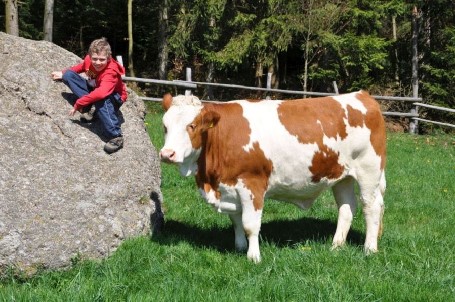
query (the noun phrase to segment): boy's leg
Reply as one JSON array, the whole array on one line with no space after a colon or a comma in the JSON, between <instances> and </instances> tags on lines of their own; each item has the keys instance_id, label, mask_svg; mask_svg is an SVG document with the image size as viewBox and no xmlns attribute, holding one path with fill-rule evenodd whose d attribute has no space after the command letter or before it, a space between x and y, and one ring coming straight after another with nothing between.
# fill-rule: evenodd
<instances>
[{"instance_id":1,"label":"boy's leg","mask_svg":"<svg viewBox=\"0 0 455 302\"><path fill-rule=\"evenodd\" d=\"M90 93L91 89L88 85L87 80L75 72L71 70L67 70L63 75L62 80L78 98L79 98ZM84 114L88 114L90 112L91 106L87 106L82 109L82 113ZM84 116L83 119L85 121L91 121L91 118L89 117Z\"/></svg>"},{"instance_id":2,"label":"boy's leg","mask_svg":"<svg viewBox=\"0 0 455 302\"><path fill-rule=\"evenodd\" d=\"M75 72L71 70L67 70L63 75L62 80L78 98L79 98L90 93L90 89L86 80L81 76Z\"/></svg>"},{"instance_id":3,"label":"boy's leg","mask_svg":"<svg viewBox=\"0 0 455 302\"><path fill-rule=\"evenodd\" d=\"M95 104L96 111L95 111L98 118L103 125L105 131L110 140L105 146L104 150L108 153L112 153L117 151L123 147L123 142L122 133L120 125L120 120L118 114L118 106L114 103L115 101L111 96L105 99L97 102Z\"/></svg>"}]
</instances>

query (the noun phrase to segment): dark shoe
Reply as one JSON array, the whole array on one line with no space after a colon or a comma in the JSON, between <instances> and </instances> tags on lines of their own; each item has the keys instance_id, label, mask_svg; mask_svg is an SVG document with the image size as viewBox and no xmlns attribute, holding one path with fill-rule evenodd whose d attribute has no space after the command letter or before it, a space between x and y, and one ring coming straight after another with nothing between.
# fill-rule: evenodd
<instances>
[{"instance_id":1,"label":"dark shoe","mask_svg":"<svg viewBox=\"0 0 455 302\"><path fill-rule=\"evenodd\" d=\"M106 143L104 147L104 151L109 154L113 153L119 150L123 147L123 137L119 136L112 139L108 142Z\"/></svg>"}]
</instances>

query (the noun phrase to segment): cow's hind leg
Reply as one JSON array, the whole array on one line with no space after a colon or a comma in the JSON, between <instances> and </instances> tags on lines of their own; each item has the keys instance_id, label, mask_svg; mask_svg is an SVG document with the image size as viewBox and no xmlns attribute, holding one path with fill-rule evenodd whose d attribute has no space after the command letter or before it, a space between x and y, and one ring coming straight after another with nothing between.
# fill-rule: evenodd
<instances>
[{"instance_id":1,"label":"cow's hind leg","mask_svg":"<svg viewBox=\"0 0 455 302\"><path fill-rule=\"evenodd\" d=\"M373 184L368 183L364 185L359 182L360 189L363 206L363 211L366 223L366 236L364 248L366 254L377 252L378 246L378 239L381 235L383 226L382 224L384 209L384 204L383 197L385 189L385 179L384 172L382 172L379 183Z\"/></svg>"},{"instance_id":2,"label":"cow's hind leg","mask_svg":"<svg viewBox=\"0 0 455 302\"><path fill-rule=\"evenodd\" d=\"M345 243L356 209L357 204L354 189L354 184L355 180L351 177L347 177L336 184L332 188L334 195L338 208L338 219L336 231L333 239L332 250L341 246Z\"/></svg>"},{"instance_id":3,"label":"cow's hind leg","mask_svg":"<svg viewBox=\"0 0 455 302\"><path fill-rule=\"evenodd\" d=\"M248 247L247 241L245 235L245 233L242 222L242 213L241 212L237 213L229 214L229 216L232 222L234 228L235 236L235 244L236 250L241 251L246 251Z\"/></svg>"}]
</instances>

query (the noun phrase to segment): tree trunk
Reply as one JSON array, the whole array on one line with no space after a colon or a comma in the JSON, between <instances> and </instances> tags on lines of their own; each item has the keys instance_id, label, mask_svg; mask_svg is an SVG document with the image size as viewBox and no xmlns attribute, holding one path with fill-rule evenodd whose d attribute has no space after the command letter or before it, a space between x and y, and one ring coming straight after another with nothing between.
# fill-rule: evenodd
<instances>
[{"instance_id":1,"label":"tree trunk","mask_svg":"<svg viewBox=\"0 0 455 302\"><path fill-rule=\"evenodd\" d=\"M417 7L414 7L412 11L412 85L413 97L418 97L418 92L419 88L418 81L418 48L417 46L418 42L419 20L419 16L418 12ZM410 134L418 134L418 120L411 120L409 130ZM416 114L418 113L417 107L413 107L411 110L411 113Z\"/></svg>"},{"instance_id":2,"label":"tree trunk","mask_svg":"<svg viewBox=\"0 0 455 302\"><path fill-rule=\"evenodd\" d=\"M418 97L418 43L419 21L419 15L416 7L414 7L412 13L412 83L413 97Z\"/></svg>"},{"instance_id":3,"label":"tree trunk","mask_svg":"<svg viewBox=\"0 0 455 302\"><path fill-rule=\"evenodd\" d=\"M208 64L206 78L206 82L212 83L214 78L215 71L215 67L213 61L209 61ZM214 99L213 89L212 86L207 86L205 90L205 94L206 94L208 99ZM212 34L216 25L216 21L214 17L212 15L209 20L209 28L210 28L209 32ZM210 39L207 39L207 48L210 52L214 50L214 44L213 39L208 38Z\"/></svg>"},{"instance_id":4,"label":"tree trunk","mask_svg":"<svg viewBox=\"0 0 455 302\"><path fill-rule=\"evenodd\" d=\"M169 5L168 0L164 0L160 7L159 18L159 38L158 45L159 52L158 57L159 75L159 79L163 80L167 80L167 67L169 51L168 42L168 33L169 29L168 18L168 13Z\"/></svg>"},{"instance_id":5,"label":"tree trunk","mask_svg":"<svg viewBox=\"0 0 455 302\"><path fill-rule=\"evenodd\" d=\"M303 91L306 92L307 92L308 80L308 75L309 57L309 45L310 33L308 30L307 37L305 43L305 53L304 66L303 85Z\"/></svg>"},{"instance_id":6,"label":"tree trunk","mask_svg":"<svg viewBox=\"0 0 455 302\"><path fill-rule=\"evenodd\" d=\"M269 66L268 69L268 73L272 74L271 75L271 88L274 89L278 89L279 87L279 78L278 74L279 68L279 62L277 57L275 60L275 63Z\"/></svg>"},{"instance_id":7,"label":"tree trunk","mask_svg":"<svg viewBox=\"0 0 455 302\"><path fill-rule=\"evenodd\" d=\"M303 91L307 93L308 85L308 68L310 60L309 55L309 47L310 39L312 32L312 17L313 1L310 1L309 4L307 20L308 22L307 26L308 26L306 34L304 56L305 56L304 63L303 87ZM303 95L304 98L307 95Z\"/></svg>"},{"instance_id":8,"label":"tree trunk","mask_svg":"<svg viewBox=\"0 0 455 302\"><path fill-rule=\"evenodd\" d=\"M256 70L255 74L256 82L256 87L261 88L262 86L263 67L263 64L261 62L257 61L256 64Z\"/></svg>"},{"instance_id":9,"label":"tree trunk","mask_svg":"<svg viewBox=\"0 0 455 302\"><path fill-rule=\"evenodd\" d=\"M6 0L5 7L5 25L6 33L11 35L18 36L19 36L18 14L18 1L16 0Z\"/></svg>"},{"instance_id":10,"label":"tree trunk","mask_svg":"<svg viewBox=\"0 0 455 302\"><path fill-rule=\"evenodd\" d=\"M395 63L394 70L395 84L396 82L397 87L399 87L399 80L398 65L399 67L398 60L398 50L396 46L397 38L397 34L396 17L394 14L392 17L392 24L393 42L395 43L394 50Z\"/></svg>"},{"instance_id":11,"label":"tree trunk","mask_svg":"<svg viewBox=\"0 0 455 302\"><path fill-rule=\"evenodd\" d=\"M79 29L79 41L80 51L82 52L86 52L87 50L84 43L83 39L84 35L83 32L86 26L84 26L82 25Z\"/></svg>"},{"instance_id":12,"label":"tree trunk","mask_svg":"<svg viewBox=\"0 0 455 302\"><path fill-rule=\"evenodd\" d=\"M212 83L214 78L215 71L215 67L213 62L209 62L208 65L207 75L206 78L206 82ZM212 100L214 99L214 95L212 86L207 86L206 90L206 94L208 99Z\"/></svg>"},{"instance_id":13,"label":"tree trunk","mask_svg":"<svg viewBox=\"0 0 455 302\"><path fill-rule=\"evenodd\" d=\"M130 76L135 77L133 62L133 38L132 21L133 23L132 16L132 12L133 0L128 0L128 43L129 41L128 48L128 68L130 75Z\"/></svg>"},{"instance_id":14,"label":"tree trunk","mask_svg":"<svg viewBox=\"0 0 455 302\"><path fill-rule=\"evenodd\" d=\"M54 0L46 0L45 3L44 22L43 26L44 36L43 38L44 40L52 42L53 36L52 37L53 31L53 18L54 4Z\"/></svg>"}]
</instances>

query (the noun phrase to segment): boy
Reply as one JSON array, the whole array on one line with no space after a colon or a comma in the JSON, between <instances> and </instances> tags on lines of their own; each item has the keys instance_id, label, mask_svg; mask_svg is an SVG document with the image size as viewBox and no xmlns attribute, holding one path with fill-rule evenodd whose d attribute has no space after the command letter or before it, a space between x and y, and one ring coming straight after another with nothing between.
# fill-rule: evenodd
<instances>
[{"instance_id":1,"label":"boy","mask_svg":"<svg viewBox=\"0 0 455 302\"><path fill-rule=\"evenodd\" d=\"M50 74L53 80L62 80L78 98L69 114L70 116L74 115L77 111L84 113L90 111L91 105L95 106L95 115L100 121L109 139L103 149L109 154L117 151L123 147L123 140L119 116L119 108L127 100L127 92L126 87L122 80L121 76L125 74L125 68L111 57L111 48L105 37L93 41L90 46L88 53L81 63L68 68L62 71L55 71ZM85 76L79 75L85 72Z\"/></svg>"}]
</instances>

